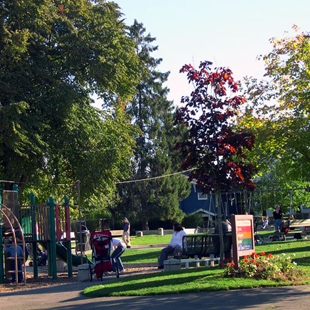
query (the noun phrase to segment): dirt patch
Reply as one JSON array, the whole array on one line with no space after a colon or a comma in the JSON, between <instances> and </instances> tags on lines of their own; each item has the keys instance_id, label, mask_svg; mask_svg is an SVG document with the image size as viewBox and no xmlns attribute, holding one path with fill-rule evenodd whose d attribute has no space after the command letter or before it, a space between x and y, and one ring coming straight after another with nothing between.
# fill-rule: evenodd
<instances>
[{"instance_id":1,"label":"dirt patch","mask_svg":"<svg viewBox=\"0 0 310 310\"><path fill-rule=\"evenodd\" d=\"M68 273L57 273L57 280L52 279L52 278L47 276L47 274L39 274L39 278L33 278L33 273L29 272L26 273L26 284L18 284L18 285L10 283L0 284L0 294L3 293L22 291L47 287L63 285L73 283L77 283L78 281L77 272L74 270L72 278L68 278ZM147 273L154 272L158 271L152 267L144 267L142 268L127 268L125 272L121 274L121 277L132 275ZM115 275L111 274L106 276L107 277L113 279L115 278Z\"/></svg>"}]
</instances>

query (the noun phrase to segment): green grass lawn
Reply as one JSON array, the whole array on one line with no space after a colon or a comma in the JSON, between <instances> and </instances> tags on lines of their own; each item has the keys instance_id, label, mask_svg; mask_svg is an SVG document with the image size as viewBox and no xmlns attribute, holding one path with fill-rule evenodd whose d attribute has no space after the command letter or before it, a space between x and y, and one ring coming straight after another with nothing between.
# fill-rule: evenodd
<instances>
[{"instance_id":1,"label":"green grass lawn","mask_svg":"<svg viewBox=\"0 0 310 310\"><path fill-rule=\"evenodd\" d=\"M172 235L170 234L168 235L147 235L140 237L131 237L131 244L134 245L146 245L163 244L167 244L170 242Z\"/></svg>"},{"instance_id":2,"label":"green grass lawn","mask_svg":"<svg viewBox=\"0 0 310 310\"><path fill-rule=\"evenodd\" d=\"M158 248L150 249L128 249L123 253L121 258L123 263L142 263L157 262L157 259L160 254L161 249L159 248Z\"/></svg>"},{"instance_id":3,"label":"green grass lawn","mask_svg":"<svg viewBox=\"0 0 310 310\"><path fill-rule=\"evenodd\" d=\"M223 278L222 276L224 269L216 267L212 268L201 267L168 272L159 272L134 276L123 277L104 284L97 285L87 288L84 292L85 295L90 297L109 296L135 296L197 292L204 291L226 290L264 287L283 286L301 284L310 284L310 240L284 241L267 243L256 246L256 253L264 252L270 254L276 255L284 253L287 255L295 254L294 261L298 264L297 268L301 268L306 272L306 277L299 282L285 281L278 282L269 280L246 279L234 278ZM129 262L156 261L161 249L136 250L132 249L125 252L122 257L124 262ZM265 238L273 232L262 232L266 234Z\"/></svg>"},{"instance_id":4,"label":"green grass lawn","mask_svg":"<svg viewBox=\"0 0 310 310\"><path fill-rule=\"evenodd\" d=\"M234 278L224 278L221 276L223 273L223 269L215 268L212 269L202 268L203 267L184 270L146 274L118 279L101 285L98 285L85 289L84 294L89 297L94 297L129 296L138 296L151 295L168 294L189 293L207 291L227 290L263 287L282 286L296 284L289 281L283 282L284 281L278 282L267 280L246 279ZM302 281L301 284L310 284L309 280L305 281Z\"/></svg>"}]
</instances>

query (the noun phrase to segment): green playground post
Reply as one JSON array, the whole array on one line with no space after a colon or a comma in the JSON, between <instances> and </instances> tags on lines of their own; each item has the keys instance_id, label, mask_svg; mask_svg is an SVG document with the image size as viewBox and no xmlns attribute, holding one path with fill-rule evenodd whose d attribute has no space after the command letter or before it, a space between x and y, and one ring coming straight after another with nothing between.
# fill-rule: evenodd
<instances>
[{"instance_id":1,"label":"green playground post","mask_svg":"<svg viewBox=\"0 0 310 310\"><path fill-rule=\"evenodd\" d=\"M35 196L33 192L31 192L30 195L31 214L32 224L32 237L33 257L33 270L34 278L37 278L38 276L38 266L37 251L36 246L37 248L37 243L36 224L36 211L35 200Z\"/></svg>"},{"instance_id":2,"label":"green playground post","mask_svg":"<svg viewBox=\"0 0 310 310\"><path fill-rule=\"evenodd\" d=\"M46 243L47 249L46 247L47 253L48 269L48 275L49 277L52 276L52 262L51 264L52 260L51 251L50 241L47 241L47 245ZM47 206L49 206L49 200L47 200L46 203Z\"/></svg>"},{"instance_id":3,"label":"green playground post","mask_svg":"<svg viewBox=\"0 0 310 310\"><path fill-rule=\"evenodd\" d=\"M51 243L51 247L50 245L51 253L51 257L52 275L53 279L57 279L57 272L56 253L56 241L55 222L55 205L53 197L50 197L49 201L50 213L50 225Z\"/></svg>"},{"instance_id":4,"label":"green playground post","mask_svg":"<svg viewBox=\"0 0 310 310\"><path fill-rule=\"evenodd\" d=\"M3 258L4 254L3 247L3 229L2 216L2 212L0 211L0 284L3 284L4 282L4 268L3 266L4 262ZM0 210L1 210L2 199L1 192L1 187L0 189Z\"/></svg>"}]
</instances>

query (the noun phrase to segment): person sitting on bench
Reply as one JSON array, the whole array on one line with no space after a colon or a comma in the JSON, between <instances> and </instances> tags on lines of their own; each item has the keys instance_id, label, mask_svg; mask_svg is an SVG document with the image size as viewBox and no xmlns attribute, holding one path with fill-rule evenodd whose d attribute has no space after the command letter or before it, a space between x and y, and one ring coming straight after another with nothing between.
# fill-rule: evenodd
<instances>
[{"instance_id":1,"label":"person sitting on bench","mask_svg":"<svg viewBox=\"0 0 310 310\"><path fill-rule=\"evenodd\" d=\"M186 236L186 234L181 225L177 223L175 224L174 225L174 232L171 239L170 243L169 243L168 247L162 249L161 254L158 261L158 269L163 269L164 267L164 261L167 260L169 254L173 254L175 256L180 256L182 252L182 239L185 234Z\"/></svg>"}]
</instances>

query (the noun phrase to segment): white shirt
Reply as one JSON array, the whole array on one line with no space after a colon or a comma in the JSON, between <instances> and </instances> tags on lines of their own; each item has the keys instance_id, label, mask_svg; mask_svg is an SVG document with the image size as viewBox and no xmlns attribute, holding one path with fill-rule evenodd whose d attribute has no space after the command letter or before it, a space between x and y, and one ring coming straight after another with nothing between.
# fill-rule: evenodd
<instances>
[{"instance_id":1,"label":"white shirt","mask_svg":"<svg viewBox=\"0 0 310 310\"><path fill-rule=\"evenodd\" d=\"M172 236L171 240L169 244L170 246L174 247L178 245L178 246L182 247L182 239L184 235L186 235L185 231L183 230L182 230L178 232L174 232Z\"/></svg>"},{"instance_id":2,"label":"white shirt","mask_svg":"<svg viewBox=\"0 0 310 310\"><path fill-rule=\"evenodd\" d=\"M116 238L112 238L111 240L112 246L113 246L117 247L118 245L121 241L121 240Z\"/></svg>"},{"instance_id":3,"label":"white shirt","mask_svg":"<svg viewBox=\"0 0 310 310\"><path fill-rule=\"evenodd\" d=\"M111 241L111 250L113 247L117 247L121 242L122 246L126 246L124 242L121 240L116 238L112 238Z\"/></svg>"}]
</instances>

